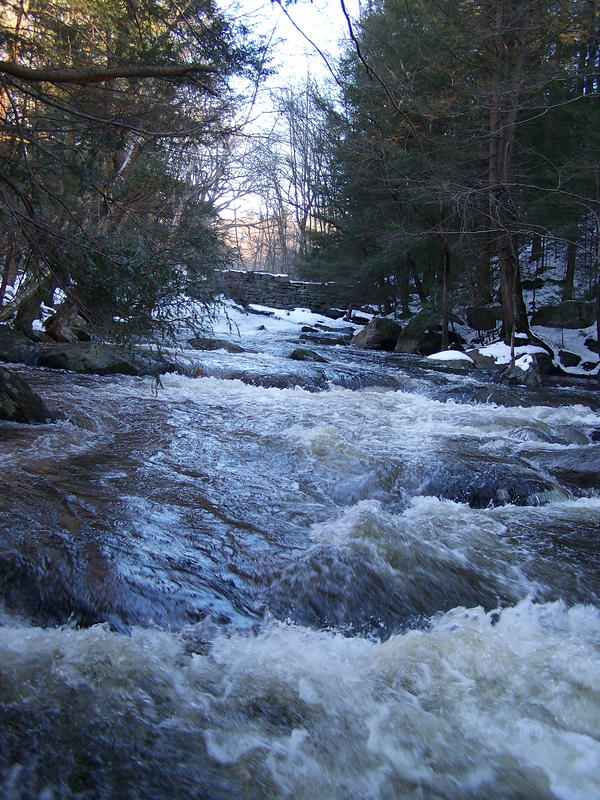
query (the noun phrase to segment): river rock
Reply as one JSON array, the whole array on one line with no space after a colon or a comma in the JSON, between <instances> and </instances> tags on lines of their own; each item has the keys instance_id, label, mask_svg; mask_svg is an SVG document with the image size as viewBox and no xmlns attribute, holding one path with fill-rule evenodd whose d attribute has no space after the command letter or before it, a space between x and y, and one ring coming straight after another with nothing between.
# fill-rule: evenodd
<instances>
[{"instance_id":1,"label":"river rock","mask_svg":"<svg viewBox=\"0 0 600 800\"><path fill-rule=\"evenodd\" d=\"M352 338L352 344L367 349L393 351L395 346L402 331L402 326L398 323L390 319L379 317L374 317L367 325Z\"/></svg>"},{"instance_id":2,"label":"river rock","mask_svg":"<svg viewBox=\"0 0 600 800\"><path fill-rule=\"evenodd\" d=\"M496 585L492 576L478 574L466 563L462 565L438 557L433 549L418 564L402 562L401 554L395 557L400 561L396 569L380 555L361 547L318 545L305 552L282 572L265 591L262 598L271 613L279 618L317 629L330 628L384 639L407 628L426 624L430 615L462 605L469 607L481 605L489 609L496 607L499 596L506 594L502 587Z\"/></svg>"},{"instance_id":3,"label":"river rock","mask_svg":"<svg viewBox=\"0 0 600 800\"><path fill-rule=\"evenodd\" d=\"M245 352L244 348L237 344L233 343L228 340L208 337L196 337L188 340L188 344L195 349L208 351L225 350L230 353L241 353Z\"/></svg>"},{"instance_id":4,"label":"river rock","mask_svg":"<svg viewBox=\"0 0 600 800\"><path fill-rule=\"evenodd\" d=\"M466 354L459 351L443 351L429 355L426 359L434 364L442 366L446 366L454 369L469 370L475 367L474 361Z\"/></svg>"},{"instance_id":5,"label":"river rock","mask_svg":"<svg viewBox=\"0 0 600 800\"><path fill-rule=\"evenodd\" d=\"M47 408L41 399L29 386L26 382L17 375L7 369L0 367L0 419L23 423L45 423L52 422L55 418Z\"/></svg>"},{"instance_id":6,"label":"river rock","mask_svg":"<svg viewBox=\"0 0 600 800\"><path fill-rule=\"evenodd\" d=\"M472 360L477 368L482 369L487 369L492 370L498 367L494 358L491 356L483 354L477 347L466 351L466 353Z\"/></svg>"},{"instance_id":7,"label":"river rock","mask_svg":"<svg viewBox=\"0 0 600 800\"><path fill-rule=\"evenodd\" d=\"M315 352L314 351L300 348L297 348L290 353L289 358L293 360L304 361L313 361L323 363L328 363L327 360Z\"/></svg>"},{"instance_id":8,"label":"river rock","mask_svg":"<svg viewBox=\"0 0 600 800\"><path fill-rule=\"evenodd\" d=\"M58 345L42 350L37 363L41 366L58 369L63 369L81 373L106 375L107 374L154 375L170 371L180 371L179 365L161 360L150 353L134 353L120 349L108 344L96 342L82 342L80 343Z\"/></svg>"},{"instance_id":9,"label":"river rock","mask_svg":"<svg viewBox=\"0 0 600 800\"><path fill-rule=\"evenodd\" d=\"M596 317L595 303L577 300L570 300L551 306L546 306L538 309L533 315L531 320L531 324L547 327L576 329L587 328L595 323Z\"/></svg>"},{"instance_id":10,"label":"river rock","mask_svg":"<svg viewBox=\"0 0 600 800\"><path fill-rule=\"evenodd\" d=\"M499 373L496 379L498 382L510 385L518 385L536 388L542 385L541 373L536 361L532 357L528 364L521 359L517 359L514 365L509 365L503 368Z\"/></svg>"},{"instance_id":11,"label":"river rock","mask_svg":"<svg viewBox=\"0 0 600 800\"><path fill-rule=\"evenodd\" d=\"M312 342L313 344L320 345L327 345L331 346L340 345L346 345L350 343L348 337L341 337L338 335L325 335L306 333L307 334L302 334L298 337L300 341Z\"/></svg>"},{"instance_id":12,"label":"river rock","mask_svg":"<svg viewBox=\"0 0 600 800\"><path fill-rule=\"evenodd\" d=\"M482 508L502 506L508 504L523 506L539 504L559 490L557 483L524 464L512 462L510 466L503 460L480 452L465 450L459 459L454 459L447 455L439 453L435 464L431 466L428 477L418 486L418 493L468 504L471 508Z\"/></svg>"},{"instance_id":13,"label":"river rock","mask_svg":"<svg viewBox=\"0 0 600 800\"><path fill-rule=\"evenodd\" d=\"M5 325L0 325L0 361L12 363L34 363L40 351L38 346L21 333L14 330Z\"/></svg>"}]
</instances>

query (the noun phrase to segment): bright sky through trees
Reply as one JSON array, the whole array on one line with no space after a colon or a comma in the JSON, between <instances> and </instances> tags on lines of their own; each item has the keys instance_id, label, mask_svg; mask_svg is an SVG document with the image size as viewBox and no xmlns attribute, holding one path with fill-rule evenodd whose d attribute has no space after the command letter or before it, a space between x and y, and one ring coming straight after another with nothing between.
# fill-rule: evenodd
<instances>
[{"instance_id":1,"label":"bright sky through trees","mask_svg":"<svg viewBox=\"0 0 600 800\"><path fill-rule=\"evenodd\" d=\"M342 11L340 0L301 0L295 3L280 5L269 0L241 0L235 5L228 5L228 0L224 0L223 7L230 13L239 6L239 14L251 30L268 37L273 36L272 65L276 73L271 80L271 85L286 85L302 81L308 72L315 77L326 76L329 71L318 49L328 58L332 67L339 52L340 39L347 35L347 23ZM358 0L348 0L346 7L351 17L357 18L359 5Z\"/></svg>"}]
</instances>

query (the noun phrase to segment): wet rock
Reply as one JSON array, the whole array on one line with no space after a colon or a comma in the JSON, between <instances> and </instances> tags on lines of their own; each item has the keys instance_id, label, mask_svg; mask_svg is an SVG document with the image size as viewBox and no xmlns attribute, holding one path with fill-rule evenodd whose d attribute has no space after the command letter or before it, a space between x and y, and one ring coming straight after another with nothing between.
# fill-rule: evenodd
<instances>
[{"instance_id":1,"label":"wet rock","mask_svg":"<svg viewBox=\"0 0 600 800\"><path fill-rule=\"evenodd\" d=\"M308 333L306 334L302 334L297 338L301 341L311 342L318 345L327 345L331 346L340 345L345 345L349 343L348 337L332 336L326 336Z\"/></svg>"},{"instance_id":2,"label":"wet rock","mask_svg":"<svg viewBox=\"0 0 600 800\"><path fill-rule=\"evenodd\" d=\"M299 624L315 628L334 628L349 634L373 635L384 640L396 632L425 624L429 615L463 605L469 607L481 605L488 609L495 608L503 590L490 584L489 578L479 576L467 565L451 564L433 559L432 563L412 564L409 570L395 570L385 559L361 547L336 547L325 545L313 548L289 565L264 593L263 599L271 613L282 619L290 619Z\"/></svg>"},{"instance_id":3,"label":"wet rock","mask_svg":"<svg viewBox=\"0 0 600 800\"><path fill-rule=\"evenodd\" d=\"M512 462L509 468L505 462L477 453L462 455L460 462L450 462L443 457L427 478L416 490L419 494L432 496L467 504L473 508L486 508L512 504L520 506L538 505L558 489L556 483L542 476L530 467Z\"/></svg>"},{"instance_id":4,"label":"wet rock","mask_svg":"<svg viewBox=\"0 0 600 800\"><path fill-rule=\"evenodd\" d=\"M313 361L321 363L328 363L327 360L315 352L314 351L300 348L296 348L289 356L290 359L300 361Z\"/></svg>"},{"instance_id":5,"label":"wet rock","mask_svg":"<svg viewBox=\"0 0 600 800\"><path fill-rule=\"evenodd\" d=\"M57 345L50 348L43 349L38 359L38 365L51 368L62 369L82 373L103 375L110 374L153 375L171 371L180 371L179 366L172 362L166 362L149 353L136 353L118 349L111 345L97 342Z\"/></svg>"},{"instance_id":6,"label":"wet rock","mask_svg":"<svg viewBox=\"0 0 600 800\"><path fill-rule=\"evenodd\" d=\"M233 343L228 340L208 337L196 337L188 340L188 344L195 349L208 351L225 350L230 353L241 353L245 352L244 348L237 344Z\"/></svg>"},{"instance_id":7,"label":"wet rock","mask_svg":"<svg viewBox=\"0 0 600 800\"><path fill-rule=\"evenodd\" d=\"M28 384L17 375L7 369L0 367L0 419L22 423L47 423L54 420L52 413L48 410L39 396L30 388Z\"/></svg>"},{"instance_id":8,"label":"wet rock","mask_svg":"<svg viewBox=\"0 0 600 800\"><path fill-rule=\"evenodd\" d=\"M543 469L558 479L561 484L574 491L591 489L596 490L600 489L600 444L595 444L579 447L572 447L558 451L532 453L527 460L539 469Z\"/></svg>"},{"instance_id":9,"label":"wet rock","mask_svg":"<svg viewBox=\"0 0 600 800\"><path fill-rule=\"evenodd\" d=\"M35 363L35 362L40 351L39 347L23 334L12 329L5 325L0 325L0 361L12 363Z\"/></svg>"},{"instance_id":10,"label":"wet rock","mask_svg":"<svg viewBox=\"0 0 600 800\"><path fill-rule=\"evenodd\" d=\"M322 371L309 375L280 373L274 374L263 374L250 371L234 371L227 374L227 378L233 380L239 380L247 385L258 386L265 388L276 388L280 389L299 388L312 392L318 392L323 391L329 388L329 381L326 375Z\"/></svg>"},{"instance_id":11,"label":"wet rock","mask_svg":"<svg viewBox=\"0 0 600 800\"><path fill-rule=\"evenodd\" d=\"M571 367L577 367L581 362L582 358L578 355L569 351L563 350L559 350L558 354L562 365L568 368Z\"/></svg>"},{"instance_id":12,"label":"wet rock","mask_svg":"<svg viewBox=\"0 0 600 800\"><path fill-rule=\"evenodd\" d=\"M542 387L541 373L536 361L532 359L530 363L525 369L517 364L504 367L499 373L496 379L499 383L503 383L510 386L526 386L531 388Z\"/></svg>"},{"instance_id":13,"label":"wet rock","mask_svg":"<svg viewBox=\"0 0 600 800\"><path fill-rule=\"evenodd\" d=\"M551 306L546 306L539 309L534 313L530 324L549 327L575 329L586 328L595 323L596 318L595 303L576 300L570 300Z\"/></svg>"},{"instance_id":14,"label":"wet rock","mask_svg":"<svg viewBox=\"0 0 600 800\"><path fill-rule=\"evenodd\" d=\"M402 332L402 326L398 323L392 320L386 318L374 317L367 325L352 338L352 344L367 349L393 351L395 347L399 337Z\"/></svg>"}]
</instances>

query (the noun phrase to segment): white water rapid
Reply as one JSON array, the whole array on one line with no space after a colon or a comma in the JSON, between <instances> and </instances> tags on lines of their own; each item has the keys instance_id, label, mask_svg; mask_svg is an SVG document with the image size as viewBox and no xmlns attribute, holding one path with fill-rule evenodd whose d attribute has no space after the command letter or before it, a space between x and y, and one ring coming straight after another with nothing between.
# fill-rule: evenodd
<instances>
[{"instance_id":1,"label":"white water rapid","mask_svg":"<svg viewBox=\"0 0 600 800\"><path fill-rule=\"evenodd\" d=\"M130 798L433 800L594 800L600 796L600 403L594 391L565 389L521 390L496 386L482 373L426 372L418 361L324 345L316 348L330 364L298 364L285 357L295 345L281 334L257 355L199 354L208 378L165 375L158 390L148 378L87 376L16 366L60 418L42 427L0 423L0 796L8 800Z\"/></svg>"}]
</instances>

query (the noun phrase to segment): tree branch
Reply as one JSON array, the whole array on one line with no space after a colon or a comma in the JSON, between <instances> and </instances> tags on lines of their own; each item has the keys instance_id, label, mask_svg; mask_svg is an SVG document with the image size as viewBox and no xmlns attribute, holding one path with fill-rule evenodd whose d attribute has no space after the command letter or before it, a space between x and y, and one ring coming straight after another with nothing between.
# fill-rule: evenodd
<instances>
[{"instance_id":1,"label":"tree branch","mask_svg":"<svg viewBox=\"0 0 600 800\"><path fill-rule=\"evenodd\" d=\"M13 62L1 61L0 66L0 74L8 75L30 83L44 82L56 84L71 84L84 85L94 83L99 83L118 78L159 78L192 77L199 73L207 74L216 73L217 69L203 64L175 65L168 66L158 65L128 65L99 69L74 70L62 69L34 69ZM207 91L211 91L207 86L202 87Z\"/></svg>"}]
</instances>

